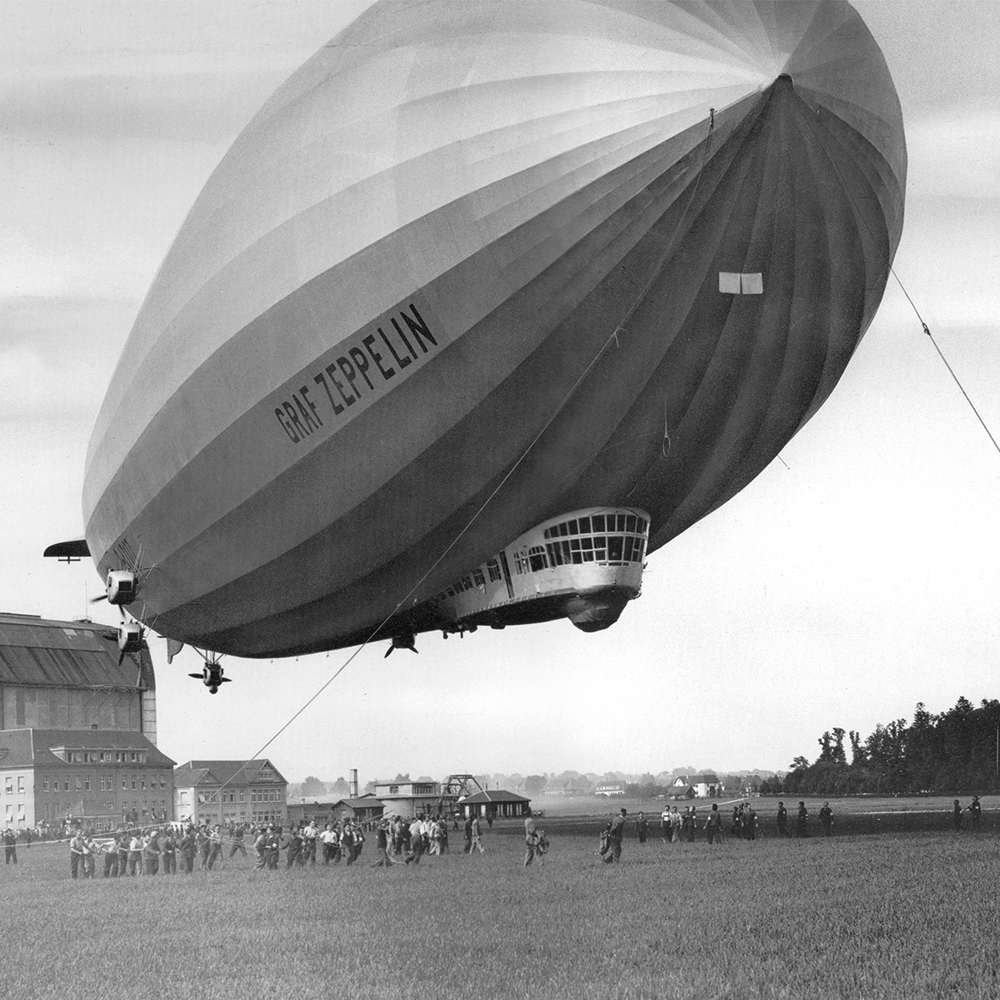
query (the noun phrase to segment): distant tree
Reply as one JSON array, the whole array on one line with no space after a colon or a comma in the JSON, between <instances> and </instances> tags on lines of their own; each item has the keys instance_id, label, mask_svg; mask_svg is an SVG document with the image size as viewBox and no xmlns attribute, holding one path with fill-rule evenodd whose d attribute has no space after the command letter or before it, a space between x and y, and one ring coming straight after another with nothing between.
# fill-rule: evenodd
<instances>
[{"instance_id":1,"label":"distant tree","mask_svg":"<svg viewBox=\"0 0 1000 1000\"><path fill-rule=\"evenodd\" d=\"M311 797L325 794L327 790L326 784L313 776L309 776L302 782L301 793L302 797Z\"/></svg>"},{"instance_id":2,"label":"distant tree","mask_svg":"<svg viewBox=\"0 0 1000 1000\"><path fill-rule=\"evenodd\" d=\"M542 775L529 775L524 781L524 787L526 792L536 795L541 794L545 789L547 782L547 778Z\"/></svg>"},{"instance_id":3,"label":"distant tree","mask_svg":"<svg viewBox=\"0 0 1000 1000\"><path fill-rule=\"evenodd\" d=\"M397 783L408 783L411 781L409 773L403 774L398 772L393 781Z\"/></svg>"},{"instance_id":4,"label":"distant tree","mask_svg":"<svg viewBox=\"0 0 1000 1000\"><path fill-rule=\"evenodd\" d=\"M340 777L331 785L330 785L328 790L331 794L345 796L350 793L350 786L346 779L342 777Z\"/></svg>"},{"instance_id":5,"label":"distant tree","mask_svg":"<svg viewBox=\"0 0 1000 1000\"><path fill-rule=\"evenodd\" d=\"M846 752L843 745L845 734L845 730L836 726L833 730L834 744L832 752L832 758L835 763L847 765Z\"/></svg>"},{"instance_id":6,"label":"distant tree","mask_svg":"<svg viewBox=\"0 0 1000 1000\"><path fill-rule=\"evenodd\" d=\"M862 745L860 733L852 730L849 734L852 753L852 766L864 765L867 761L865 751Z\"/></svg>"}]
</instances>

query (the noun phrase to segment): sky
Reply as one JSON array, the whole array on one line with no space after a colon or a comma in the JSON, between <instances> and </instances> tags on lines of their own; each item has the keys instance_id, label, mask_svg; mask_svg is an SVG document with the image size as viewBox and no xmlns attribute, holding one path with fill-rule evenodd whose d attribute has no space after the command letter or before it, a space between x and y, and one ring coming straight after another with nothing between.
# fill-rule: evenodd
<instances>
[{"instance_id":1,"label":"sky","mask_svg":"<svg viewBox=\"0 0 1000 1000\"><path fill-rule=\"evenodd\" d=\"M879 722L911 718L917 701L940 713L964 695L974 702L1000 696L1000 456L940 360L896 280L890 279L880 311L831 399L770 467L737 497L650 557L641 595L607 632L585 635L566 621L449 639L420 636L418 657L404 650L384 659L385 643L352 650L272 662L224 660L229 683L214 697L186 675L201 663L189 649L167 666L164 640L150 639L157 676L158 746L175 760L268 756L289 780L337 778L358 767L362 783L404 772L441 778L451 773L652 772L680 767L783 770L799 754L814 760L822 731L838 726L868 735ZM46 544L82 535L81 492L87 440L117 358L156 270L201 187L249 118L282 81L366 5L362 2L0 2L0 475L0 611L115 623L116 610L87 600L102 591L94 566L41 559ZM909 156L906 220L894 270L996 438L1000 438L1000 4L995 0L861 0L855 3L883 50L902 102Z\"/></svg>"}]
</instances>

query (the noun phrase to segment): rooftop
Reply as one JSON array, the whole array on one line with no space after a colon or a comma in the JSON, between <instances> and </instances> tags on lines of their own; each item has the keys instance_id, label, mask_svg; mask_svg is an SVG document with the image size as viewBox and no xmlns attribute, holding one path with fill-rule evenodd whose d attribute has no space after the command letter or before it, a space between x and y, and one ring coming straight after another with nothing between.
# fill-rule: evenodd
<instances>
[{"instance_id":1,"label":"rooftop","mask_svg":"<svg viewBox=\"0 0 1000 1000\"><path fill-rule=\"evenodd\" d=\"M43 619L35 616L0 613L0 686L5 684L38 687L70 687L100 689L152 690L156 687L152 663L148 650L126 655L120 664L116 627L85 621L69 622Z\"/></svg>"},{"instance_id":2,"label":"rooftop","mask_svg":"<svg viewBox=\"0 0 1000 1000\"><path fill-rule=\"evenodd\" d=\"M288 783L268 759L256 759L251 761L227 760L193 760L181 765L174 772L174 787L195 787L200 785L213 786L221 785L240 787L267 781L273 783ZM272 777L262 778L261 773L265 768L274 773Z\"/></svg>"},{"instance_id":3,"label":"rooftop","mask_svg":"<svg viewBox=\"0 0 1000 1000\"><path fill-rule=\"evenodd\" d=\"M164 754L141 733L132 731L18 729L14 730L0 730L0 769L49 765L64 766L66 762L54 753L54 749L107 751L142 750L146 753L146 766L173 767L175 762Z\"/></svg>"}]
</instances>

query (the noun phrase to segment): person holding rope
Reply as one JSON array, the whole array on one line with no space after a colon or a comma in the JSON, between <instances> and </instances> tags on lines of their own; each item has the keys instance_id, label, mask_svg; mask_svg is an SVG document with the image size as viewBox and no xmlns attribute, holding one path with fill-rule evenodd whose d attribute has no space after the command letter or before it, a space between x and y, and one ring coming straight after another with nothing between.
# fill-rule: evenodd
<instances>
[{"instance_id":1,"label":"person holding rope","mask_svg":"<svg viewBox=\"0 0 1000 1000\"><path fill-rule=\"evenodd\" d=\"M71 876L74 880L79 877L79 873L84 855L84 845L82 829L77 828L69 841L70 857L70 866ZM86 877L84 863L84 877Z\"/></svg>"}]
</instances>

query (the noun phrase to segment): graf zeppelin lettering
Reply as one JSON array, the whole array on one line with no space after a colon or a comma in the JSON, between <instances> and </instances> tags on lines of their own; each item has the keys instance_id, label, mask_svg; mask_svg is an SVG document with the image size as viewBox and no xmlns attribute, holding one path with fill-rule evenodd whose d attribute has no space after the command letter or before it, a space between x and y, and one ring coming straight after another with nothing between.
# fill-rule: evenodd
<instances>
[{"instance_id":1,"label":"graf zeppelin lettering","mask_svg":"<svg viewBox=\"0 0 1000 1000\"><path fill-rule=\"evenodd\" d=\"M326 362L274 408L274 416L290 443L299 444L332 422L349 418L352 406L362 408L412 373L438 350L441 336L425 319L414 303L410 302L348 338L331 351Z\"/></svg>"}]
</instances>

